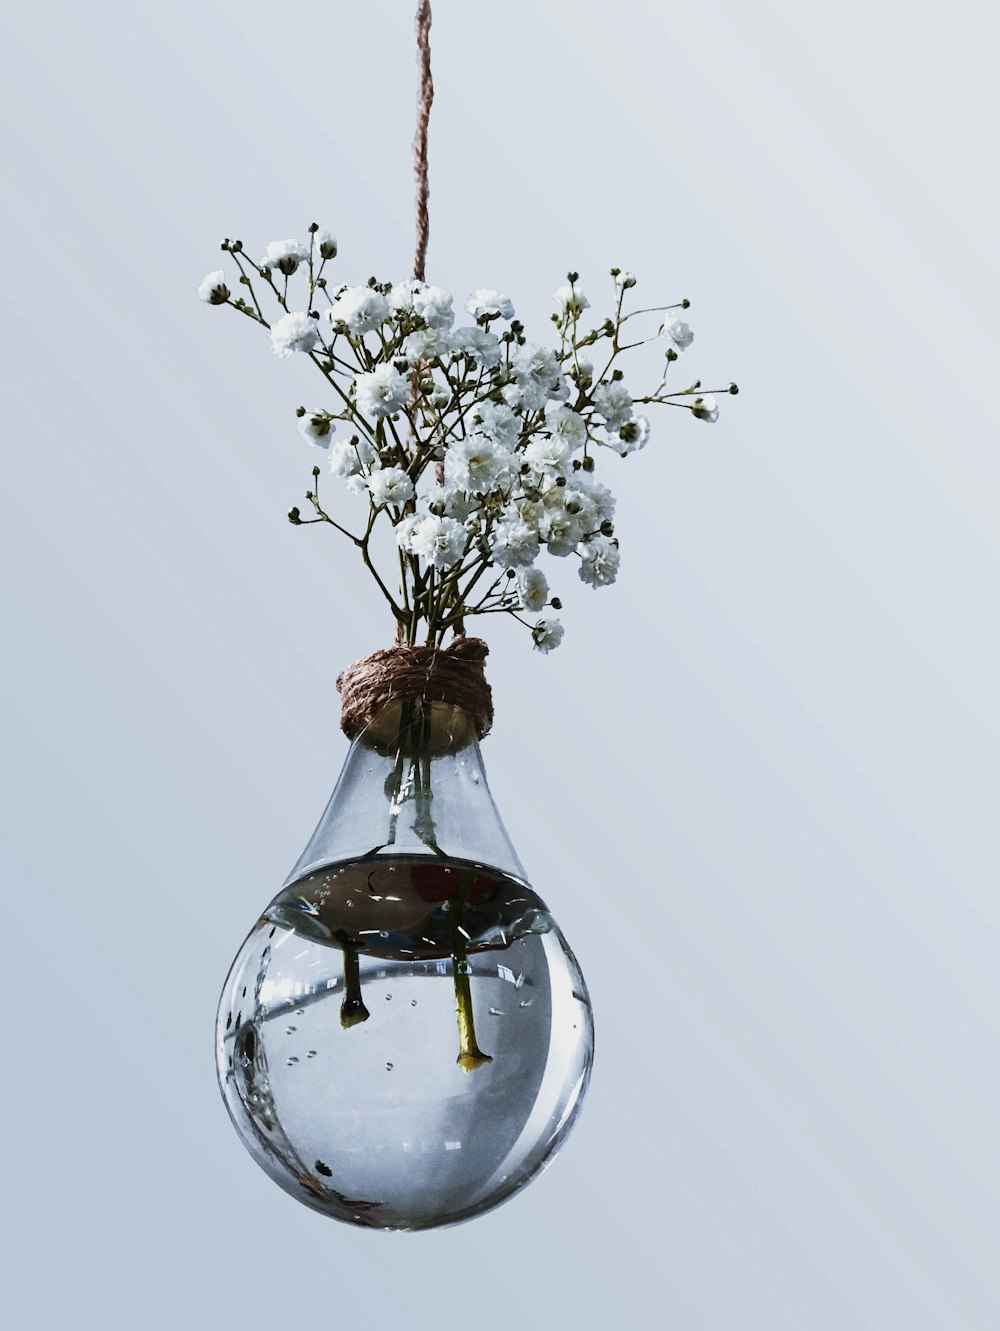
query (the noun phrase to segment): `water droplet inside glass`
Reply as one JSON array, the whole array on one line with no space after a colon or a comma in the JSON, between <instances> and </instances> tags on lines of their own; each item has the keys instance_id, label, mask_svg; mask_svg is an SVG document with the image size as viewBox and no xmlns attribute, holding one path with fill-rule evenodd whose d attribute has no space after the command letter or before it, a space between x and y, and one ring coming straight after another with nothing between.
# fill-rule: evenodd
<instances>
[{"instance_id":1,"label":"water droplet inside glass","mask_svg":"<svg viewBox=\"0 0 1000 1331\"><path fill-rule=\"evenodd\" d=\"M391 993L386 993L385 996L385 1000L390 1002L392 997Z\"/></svg>"},{"instance_id":2,"label":"water droplet inside glass","mask_svg":"<svg viewBox=\"0 0 1000 1331\"><path fill-rule=\"evenodd\" d=\"M411 999L410 1006L412 1007L416 1007L417 1005L417 1000L415 999Z\"/></svg>"},{"instance_id":3,"label":"water droplet inside glass","mask_svg":"<svg viewBox=\"0 0 1000 1331\"><path fill-rule=\"evenodd\" d=\"M316 1057L317 1051L313 1049L307 1052L307 1057L311 1058Z\"/></svg>"},{"instance_id":4,"label":"water droplet inside glass","mask_svg":"<svg viewBox=\"0 0 1000 1331\"><path fill-rule=\"evenodd\" d=\"M287 1066L293 1066L299 1062L298 1056L291 1056L286 1060Z\"/></svg>"},{"instance_id":5,"label":"water droplet inside glass","mask_svg":"<svg viewBox=\"0 0 1000 1331\"><path fill-rule=\"evenodd\" d=\"M530 998L523 1000L521 1000L519 1006L522 1008L526 1008L531 1006L533 1000Z\"/></svg>"},{"instance_id":6,"label":"water droplet inside glass","mask_svg":"<svg viewBox=\"0 0 1000 1331\"><path fill-rule=\"evenodd\" d=\"M391 1071L393 1068L393 1063L391 1062L387 1062L385 1066L387 1071Z\"/></svg>"},{"instance_id":7,"label":"water droplet inside glass","mask_svg":"<svg viewBox=\"0 0 1000 1331\"><path fill-rule=\"evenodd\" d=\"M293 1034L297 1029L295 1025L290 1025L286 1027L286 1034L289 1035Z\"/></svg>"}]
</instances>

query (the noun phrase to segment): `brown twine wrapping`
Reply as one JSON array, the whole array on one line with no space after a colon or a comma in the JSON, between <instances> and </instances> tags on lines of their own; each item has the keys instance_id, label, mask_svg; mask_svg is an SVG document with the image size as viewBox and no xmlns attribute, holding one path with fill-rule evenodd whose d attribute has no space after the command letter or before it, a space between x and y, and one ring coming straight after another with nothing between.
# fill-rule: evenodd
<instances>
[{"instance_id":1,"label":"brown twine wrapping","mask_svg":"<svg viewBox=\"0 0 1000 1331\"><path fill-rule=\"evenodd\" d=\"M420 74L417 127L413 143L414 173L417 188L416 197L416 247L414 263L414 278L421 281L425 280L425 266L429 235L429 219L428 150L427 145L429 120L434 91L432 76L429 38L431 23L431 9L429 0L421 0L415 19Z\"/></svg>"},{"instance_id":2,"label":"brown twine wrapping","mask_svg":"<svg viewBox=\"0 0 1000 1331\"><path fill-rule=\"evenodd\" d=\"M484 664L489 648L483 640L463 636L455 638L447 647L401 646L380 650L351 664L341 673L336 682L342 701L341 727L349 739L354 740L392 703L410 700L443 703L459 708L467 714L479 740L489 732L493 718L492 692L484 673Z\"/></svg>"}]
</instances>

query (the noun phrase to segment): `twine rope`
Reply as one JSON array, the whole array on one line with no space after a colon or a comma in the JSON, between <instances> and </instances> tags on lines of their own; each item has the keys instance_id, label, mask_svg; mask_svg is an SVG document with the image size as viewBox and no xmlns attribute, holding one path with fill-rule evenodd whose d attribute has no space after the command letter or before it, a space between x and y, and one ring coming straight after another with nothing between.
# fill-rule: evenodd
<instances>
[{"instance_id":1,"label":"twine rope","mask_svg":"<svg viewBox=\"0 0 1000 1331\"><path fill-rule=\"evenodd\" d=\"M428 142L428 128L434 89L431 68L430 42L431 12L430 0L421 0L415 19L418 54L419 77L417 126L413 142L414 170L416 185L416 246L413 275L416 280L424 281L429 232Z\"/></svg>"},{"instance_id":2,"label":"twine rope","mask_svg":"<svg viewBox=\"0 0 1000 1331\"><path fill-rule=\"evenodd\" d=\"M480 740L490 731L493 718L492 692L484 674L484 664L490 648L481 638L457 637L446 647L418 646L397 646L377 651L352 663L338 676L336 684L342 700L341 728L352 741L392 702L404 701L447 703L461 708L469 717Z\"/></svg>"}]
</instances>

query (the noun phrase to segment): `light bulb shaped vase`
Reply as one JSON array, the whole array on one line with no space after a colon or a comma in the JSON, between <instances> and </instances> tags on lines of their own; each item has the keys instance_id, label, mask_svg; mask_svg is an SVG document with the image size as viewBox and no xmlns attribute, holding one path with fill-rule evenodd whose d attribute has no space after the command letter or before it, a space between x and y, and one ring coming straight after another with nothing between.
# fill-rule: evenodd
<instances>
[{"instance_id":1,"label":"light bulb shaped vase","mask_svg":"<svg viewBox=\"0 0 1000 1331\"><path fill-rule=\"evenodd\" d=\"M496 1206L524 1186L551 1159L572 1126L586 1090L593 1054L592 1010L579 966L543 902L530 886L491 798L473 723L463 708L447 702L409 699L384 706L354 743L321 821L284 886L249 933L234 962L222 993L217 1026L218 1073L225 1101L237 1131L256 1162L288 1193L326 1215L363 1227L413 1231L460 1222Z\"/></svg>"}]
</instances>

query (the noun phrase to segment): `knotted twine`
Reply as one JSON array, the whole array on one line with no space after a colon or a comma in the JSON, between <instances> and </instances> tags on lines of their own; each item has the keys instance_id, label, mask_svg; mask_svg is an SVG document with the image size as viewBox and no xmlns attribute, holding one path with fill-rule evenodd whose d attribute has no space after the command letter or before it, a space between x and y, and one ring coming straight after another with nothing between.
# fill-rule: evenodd
<instances>
[{"instance_id":1,"label":"knotted twine","mask_svg":"<svg viewBox=\"0 0 1000 1331\"><path fill-rule=\"evenodd\" d=\"M493 718L492 692L484 673L484 662L490 648L481 639L459 636L446 647L400 646L379 650L352 663L338 677L336 683L342 702L341 728L351 741L362 733L391 702L446 702L463 710L468 715L479 740L489 732Z\"/></svg>"}]
</instances>

